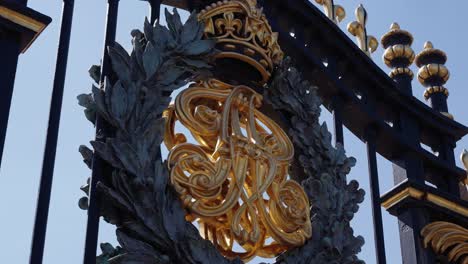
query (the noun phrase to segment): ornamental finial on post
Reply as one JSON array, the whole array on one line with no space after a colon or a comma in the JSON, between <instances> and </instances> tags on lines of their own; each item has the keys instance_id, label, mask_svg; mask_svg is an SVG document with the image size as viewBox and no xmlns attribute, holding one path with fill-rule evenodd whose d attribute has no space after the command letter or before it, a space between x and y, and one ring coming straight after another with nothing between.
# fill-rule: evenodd
<instances>
[{"instance_id":1,"label":"ornamental finial on post","mask_svg":"<svg viewBox=\"0 0 468 264\"><path fill-rule=\"evenodd\" d=\"M335 5L333 0L315 0L318 4L323 6L325 13L329 19L331 19L336 25L340 22L345 18L346 14L345 10L342 6L338 5Z\"/></svg>"},{"instance_id":2,"label":"ornamental finial on post","mask_svg":"<svg viewBox=\"0 0 468 264\"><path fill-rule=\"evenodd\" d=\"M385 50L383 57L384 63L393 70L388 74L392 79L398 76L408 76L411 80L414 74L409 68L413 62L415 58L415 53L411 47L411 45L413 42L413 38L412 34L405 30L401 29L398 23L391 23L390 31L385 34L381 39L381 43Z\"/></svg>"},{"instance_id":3,"label":"ornamental finial on post","mask_svg":"<svg viewBox=\"0 0 468 264\"><path fill-rule=\"evenodd\" d=\"M377 49L378 43L377 39L373 36L367 34L366 26L367 22L367 12L361 3L355 11L357 21L350 22L347 27L348 31L357 38L359 47L369 56Z\"/></svg>"},{"instance_id":4,"label":"ornamental finial on post","mask_svg":"<svg viewBox=\"0 0 468 264\"><path fill-rule=\"evenodd\" d=\"M446 116L453 119L452 115L448 113L447 99L449 95L448 89L444 87L450 76L449 71L445 65L447 58L445 52L434 48L433 44L428 40L424 45L424 50L417 55L415 61L416 65L420 68L418 72L418 80L426 89L424 93L424 98L430 102L432 108Z\"/></svg>"}]
</instances>

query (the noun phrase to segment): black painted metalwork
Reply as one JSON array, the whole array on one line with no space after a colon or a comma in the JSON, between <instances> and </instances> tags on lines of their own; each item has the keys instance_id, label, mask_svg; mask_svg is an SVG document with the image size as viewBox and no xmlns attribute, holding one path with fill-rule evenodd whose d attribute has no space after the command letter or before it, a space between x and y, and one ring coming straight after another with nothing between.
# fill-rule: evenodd
<instances>
[{"instance_id":1,"label":"black painted metalwork","mask_svg":"<svg viewBox=\"0 0 468 264\"><path fill-rule=\"evenodd\" d=\"M156 22L155 21L159 20L160 16L160 14L161 0L149 0L150 10L150 19L152 24Z\"/></svg>"},{"instance_id":2,"label":"black painted metalwork","mask_svg":"<svg viewBox=\"0 0 468 264\"><path fill-rule=\"evenodd\" d=\"M468 133L468 128L437 113L411 95L410 78L401 76L392 80L382 71L333 23L308 1L299 0L286 2L277 0L263 1L266 14L270 19L273 29L279 33L280 42L285 53L294 58L308 80L318 86L325 105L334 106L338 97L346 109L336 121L342 120L344 125L359 138L366 139L367 128L370 124L375 125L379 133L374 147L375 151L394 163L395 183L406 181L421 183L423 187L426 180L446 191L454 190L456 183L466 176L464 171L455 166L453 155L454 143ZM435 212L410 208L393 211L399 219L404 263L434 263L429 252L421 245L419 231L431 219L427 215ZM300 40L289 34L305 26L305 39ZM372 183L374 207L380 211L378 192ZM421 144L427 145L442 154L437 155L422 148ZM330 67L330 59L337 60L335 65ZM336 131L339 139L340 130ZM336 127L340 127L339 121ZM376 243L382 240L376 239Z\"/></svg>"},{"instance_id":3,"label":"black painted metalwork","mask_svg":"<svg viewBox=\"0 0 468 264\"><path fill-rule=\"evenodd\" d=\"M42 170L39 188L35 221L33 233L30 259L30 263L42 263L50 201L55 160L62 104L68 57L72 25L74 5L74 0L64 0L63 5L62 18L56 68L53 86L46 141L43 160Z\"/></svg>"},{"instance_id":4,"label":"black painted metalwork","mask_svg":"<svg viewBox=\"0 0 468 264\"><path fill-rule=\"evenodd\" d=\"M411 74L399 73L390 78L371 60L331 21L308 0L285 1L281 0L260 0L275 32L279 32L281 46L287 55L291 56L309 81L318 87L325 106L333 112L335 145L344 144L343 125L367 144L367 150L377 264L386 263L386 257L381 208L381 202L391 198L410 188L440 197L451 203L468 207L467 202L460 199L459 182L466 176L466 172L456 166L454 153L455 143L468 133L468 128L448 118L447 95L441 92L427 95L432 109L412 96ZM62 23L47 136L31 252L31 263L42 263L61 109L72 20L74 0L64 0ZM433 221L448 220L466 226L466 218L458 212L454 212L439 204L432 204L408 195L390 207L389 212L398 217L403 263L432 264L437 260L432 251L424 249L420 236L422 228ZM16 70L19 53L25 49L38 33L13 24L0 16L0 56L2 60L0 67L0 167ZM99 230L100 208L100 198L96 188L99 181L105 181L110 172L108 164L95 155L89 193L89 202L84 259L84 264L95 263ZM105 39L99 88L104 89L104 81L107 77L112 83L113 77L107 47L115 43L119 0L106 0L108 4ZM395 186L381 198L377 166L377 152L392 162ZM159 19L161 2L170 3L191 9L199 9L216 0L196 0L178 1L146 0L150 8L150 20L153 24ZM1 3L47 23L47 17L25 7L28 0L5 0ZM96 140L101 141L112 133L112 128L101 119L96 120ZM389 66L401 68L409 67L410 61L399 60ZM398 44L411 45L394 38L383 46ZM434 152L421 148L422 144L429 146ZM434 184L437 188L429 187L426 182ZM435 86L443 85L440 81Z\"/></svg>"},{"instance_id":5,"label":"black painted metalwork","mask_svg":"<svg viewBox=\"0 0 468 264\"><path fill-rule=\"evenodd\" d=\"M92 168L92 173L89 190L89 203L87 223L86 233L85 248L83 263L88 264L96 263L96 252L98 240L100 215L99 196L97 190L97 183L109 172L107 164L96 154L93 159ZM108 47L114 44L116 36L119 0L108 0L107 15L105 34L105 39L101 71L100 84L102 90L104 87L104 80L111 75L112 72L110 59L108 53ZM96 140L99 141L105 140L105 137L109 129L104 120L97 118L96 123Z\"/></svg>"},{"instance_id":6,"label":"black painted metalwork","mask_svg":"<svg viewBox=\"0 0 468 264\"><path fill-rule=\"evenodd\" d=\"M0 65L0 168L2 159L4 146L8 123L10 109L18 60L20 53L25 51L35 38L41 32L35 32L19 24L12 21L6 17L0 16L0 57L2 61ZM46 26L51 22L51 18L46 16L31 9L26 6L27 0L8 0L0 3L3 7L44 24Z\"/></svg>"},{"instance_id":7,"label":"black painted metalwork","mask_svg":"<svg viewBox=\"0 0 468 264\"><path fill-rule=\"evenodd\" d=\"M8 123L11 102L18 59L20 51L20 36L18 33L0 29L1 30L0 43L0 56L2 59L2 63L0 63L0 167L1 163L4 146Z\"/></svg>"},{"instance_id":8,"label":"black painted metalwork","mask_svg":"<svg viewBox=\"0 0 468 264\"><path fill-rule=\"evenodd\" d=\"M343 104L342 100L338 97L336 97L333 101L333 111L334 129L334 133L335 137L334 138L335 142L335 146L337 146L337 144L341 144L343 147L344 145L343 122L342 120Z\"/></svg>"},{"instance_id":9,"label":"black painted metalwork","mask_svg":"<svg viewBox=\"0 0 468 264\"><path fill-rule=\"evenodd\" d=\"M366 132L366 140L367 152L369 175L372 209L374 229L374 241L376 252L376 259L378 264L386 264L385 244L383 226L381 207L380 198L380 192L377 163L376 150L377 131L373 128L369 127Z\"/></svg>"}]
</instances>

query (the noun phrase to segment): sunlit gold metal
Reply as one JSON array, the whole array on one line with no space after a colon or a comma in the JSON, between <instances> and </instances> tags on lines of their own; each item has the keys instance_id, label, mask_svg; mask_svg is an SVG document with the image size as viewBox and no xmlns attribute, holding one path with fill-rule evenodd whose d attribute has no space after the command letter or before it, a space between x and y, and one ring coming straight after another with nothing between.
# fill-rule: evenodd
<instances>
[{"instance_id":1,"label":"sunlit gold metal","mask_svg":"<svg viewBox=\"0 0 468 264\"><path fill-rule=\"evenodd\" d=\"M262 103L262 96L246 86L233 86L214 79L211 79L191 86L179 94L175 102L165 113L167 120L165 143L170 151L168 162L171 173L171 182L180 196L187 211L187 220L198 221L202 235L213 242L216 247L226 256L232 258L238 256L245 261L255 256L273 257L292 247L302 245L311 235L311 228L308 199L302 187L294 181L288 179L288 168L294 155L293 144L283 130L272 120L258 110ZM175 133L176 120L192 134ZM245 252L236 252L234 248L235 241L242 246ZM186 143L188 137L193 137L197 144Z\"/></svg>"},{"instance_id":2,"label":"sunlit gold metal","mask_svg":"<svg viewBox=\"0 0 468 264\"><path fill-rule=\"evenodd\" d=\"M329 19L331 19L336 25L340 22L345 18L346 14L345 9L340 5L335 5L333 0L315 0L317 3L323 6L325 13Z\"/></svg>"},{"instance_id":3,"label":"sunlit gold metal","mask_svg":"<svg viewBox=\"0 0 468 264\"><path fill-rule=\"evenodd\" d=\"M0 5L0 17L26 28L36 33L34 37L24 48L21 52L24 53L34 41L42 32L46 27L47 25L39 21L18 12L8 8Z\"/></svg>"},{"instance_id":4,"label":"sunlit gold metal","mask_svg":"<svg viewBox=\"0 0 468 264\"><path fill-rule=\"evenodd\" d=\"M352 35L356 37L358 42L358 46L369 56L377 49L378 43L377 39L373 36L367 34L366 26L367 22L367 13L365 9L361 3L358 8L355 10L355 14L357 21L350 22L347 27L348 30Z\"/></svg>"},{"instance_id":5,"label":"sunlit gold metal","mask_svg":"<svg viewBox=\"0 0 468 264\"><path fill-rule=\"evenodd\" d=\"M449 97L449 93L448 89L443 86L448 80L450 76L449 71L445 65L444 65L447 60L445 52L435 48L431 42L427 41L424 45L424 50L416 56L415 63L420 68L418 72L418 79L421 84L426 88L424 96L427 101L432 93L442 93ZM437 79L437 82L441 85L433 85L434 79Z\"/></svg>"},{"instance_id":6,"label":"sunlit gold metal","mask_svg":"<svg viewBox=\"0 0 468 264\"><path fill-rule=\"evenodd\" d=\"M205 23L205 32L206 36L217 40L217 47L220 51L216 58L231 58L243 61L251 65L261 74L263 83L267 82L273 71L274 65L278 63L282 60L284 55L278 43L278 33L273 32L266 18L261 9L256 6L257 0L233 0L229 1L225 0L214 3L201 10L198 18Z\"/></svg>"},{"instance_id":7,"label":"sunlit gold metal","mask_svg":"<svg viewBox=\"0 0 468 264\"><path fill-rule=\"evenodd\" d=\"M466 171L468 172L468 151L465 149L464 149L460 157L460 159L462 162L464 166ZM464 181L464 184L468 186L468 174Z\"/></svg>"},{"instance_id":8,"label":"sunlit gold metal","mask_svg":"<svg viewBox=\"0 0 468 264\"><path fill-rule=\"evenodd\" d=\"M387 210L396 205L405 199L409 197L419 200L425 201L434 205L436 205L466 217L468 217L468 208L449 200L439 196L426 191L419 190L412 187L408 187L399 192L392 196L381 202L381 205Z\"/></svg>"},{"instance_id":9,"label":"sunlit gold metal","mask_svg":"<svg viewBox=\"0 0 468 264\"><path fill-rule=\"evenodd\" d=\"M413 62L415 58L415 54L411 46L413 40L413 36L407 31L401 29L398 23L391 23L390 31L385 34L381 39L381 44L385 49L383 57L384 63L393 70L389 74L390 78L394 78L399 75L404 75L408 76L412 79L414 75L410 68L409 68Z\"/></svg>"},{"instance_id":10,"label":"sunlit gold metal","mask_svg":"<svg viewBox=\"0 0 468 264\"><path fill-rule=\"evenodd\" d=\"M447 222L438 221L427 225L422 229L421 234L424 239L424 244L426 248L430 246L437 254L446 255L450 263L455 263L468 264L468 230L458 225Z\"/></svg>"}]
</instances>

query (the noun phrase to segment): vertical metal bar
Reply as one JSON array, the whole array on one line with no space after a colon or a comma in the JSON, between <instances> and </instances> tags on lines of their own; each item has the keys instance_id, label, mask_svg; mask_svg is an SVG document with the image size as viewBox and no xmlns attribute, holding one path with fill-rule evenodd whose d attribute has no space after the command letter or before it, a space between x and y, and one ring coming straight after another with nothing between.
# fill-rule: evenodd
<instances>
[{"instance_id":1,"label":"vertical metal bar","mask_svg":"<svg viewBox=\"0 0 468 264\"><path fill-rule=\"evenodd\" d=\"M85 245L85 249L83 263L88 264L92 264L96 262L96 252L98 240L100 213L100 205L98 192L96 191L97 183L102 180L103 173L108 172L108 165L98 155L94 155L92 166L92 174L90 183L89 198L89 203L86 234ZM110 76L112 72L110 59L107 47L114 44L116 36L119 0L108 0L108 4L105 34L105 39L100 80L101 88L103 88L105 78ZM96 140L104 140L109 128L105 121L98 116L96 122Z\"/></svg>"},{"instance_id":2,"label":"vertical metal bar","mask_svg":"<svg viewBox=\"0 0 468 264\"><path fill-rule=\"evenodd\" d=\"M342 144L340 145L344 146L343 123L342 121L343 101L339 98L335 98L333 101L333 114L334 124L335 146L336 148L337 144Z\"/></svg>"},{"instance_id":3,"label":"vertical metal bar","mask_svg":"<svg viewBox=\"0 0 468 264\"><path fill-rule=\"evenodd\" d=\"M30 259L30 263L42 263L43 254L45 241L52 184L57 145L61 112L63 95L68 58L72 24L74 5L74 0L64 0L63 4L61 28L60 34L56 66L52 95L45 148L44 153L41 177L40 182L35 221L33 233Z\"/></svg>"},{"instance_id":4,"label":"vertical metal bar","mask_svg":"<svg viewBox=\"0 0 468 264\"><path fill-rule=\"evenodd\" d=\"M381 210L380 195L378 173L376 153L376 131L372 128L368 128L366 135L366 139L368 162L369 176L371 197L373 217L374 229L374 240L376 251L377 264L385 264L386 262L384 239L382 216Z\"/></svg>"},{"instance_id":5,"label":"vertical metal bar","mask_svg":"<svg viewBox=\"0 0 468 264\"><path fill-rule=\"evenodd\" d=\"M20 52L20 35L14 32L0 29L3 36L0 36L0 56L1 60L0 67L0 168L1 164L9 117L10 109L16 74L18 59Z\"/></svg>"},{"instance_id":6,"label":"vertical metal bar","mask_svg":"<svg viewBox=\"0 0 468 264\"><path fill-rule=\"evenodd\" d=\"M160 16L160 14L161 0L149 0L150 8L150 19L152 25L153 23L154 25L155 21L159 20Z\"/></svg>"}]
</instances>

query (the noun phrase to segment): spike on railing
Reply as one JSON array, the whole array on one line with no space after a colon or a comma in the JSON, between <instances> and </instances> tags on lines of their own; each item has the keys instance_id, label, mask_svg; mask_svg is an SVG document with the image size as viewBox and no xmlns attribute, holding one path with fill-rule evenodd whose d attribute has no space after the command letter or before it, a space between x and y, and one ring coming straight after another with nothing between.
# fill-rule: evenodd
<instances>
[{"instance_id":1,"label":"spike on railing","mask_svg":"<svg viewBox=\"0 0 468 264\"><path fill-rule=\"evenodd\" d=\"M419 53L416 57L415 62L419 68L418 77L419 82L426 88L424 95L425 99L430 102L431 106L434 110L438 111L449 118L453 119L453 116L448 112L447 99L449 95L448 89L444 86L450 76L448 68L445 65L447 58L446 53L438 49L435 49L433 45L429 40L424 45L424 50Z\"/></svg>"},{"instance_id":2,"label":"spike on railing","mask_svg":"<svg viewBox=\"0 0 468 264\"><path fill-rule=\"evenodd\" d=\"M355 11L355 15L357 20L349 23L347 27L348 30L352 35L356 37L358 42L358 46L369 56L377 49L378 43L377 39L373 36L367 34L366 26L367 22L367 12L361 3Z\"/></svg>"},{"instance_id":3,"label":"spike on railing","mask_svg":"<svg viewBox=\"0 0 468 264\"><path fill-rule=\"evenodd\" d=\"M340 22L345 18L346 14L345 10L342 6L338 5L335 5L333 0L315 0L318 4L323 6L325 14L336 24Z\"/></svg>"}]
</instances>

